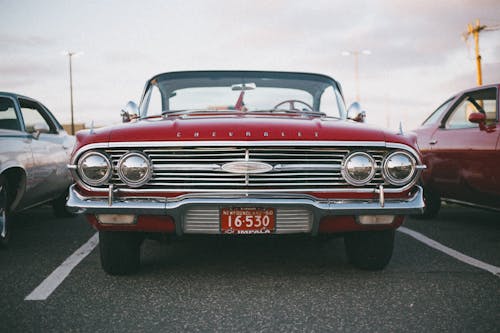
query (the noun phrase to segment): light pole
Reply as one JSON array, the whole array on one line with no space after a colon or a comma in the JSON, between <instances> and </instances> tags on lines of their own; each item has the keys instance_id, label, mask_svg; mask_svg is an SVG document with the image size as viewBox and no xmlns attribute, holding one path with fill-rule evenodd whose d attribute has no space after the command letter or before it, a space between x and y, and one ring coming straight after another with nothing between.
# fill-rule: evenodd
<instances>
[{"instance_id":1,"label":"light pole","mask_svg":"<svg viewBox=\"0 0 500 333\"><path fill-rule=\"evenodd\" d=\"M70 89L70 101L71 121L71 134L73 135L75 134L74 121L74 114L73 97L72 66L72 58L73 56L77 56L82 54L82 52L64 51L63 50L63 55L67 55L69 60L69 69Z\"/></svg>"},{"instance_id":2,"label":"light pole","mask_svg":"<svg viewBox=\"0 0 500 333\"><path fill-rule=\"evenodd\" d=\"M343 51L342 54L344 56L350 56L350 55L354 56L354 63L355 75L356 95L356 101L360 101L359 77L359 55L370 55L372 51L368 50L354 50L352 51Z\"/></svg>"}]
</instances>

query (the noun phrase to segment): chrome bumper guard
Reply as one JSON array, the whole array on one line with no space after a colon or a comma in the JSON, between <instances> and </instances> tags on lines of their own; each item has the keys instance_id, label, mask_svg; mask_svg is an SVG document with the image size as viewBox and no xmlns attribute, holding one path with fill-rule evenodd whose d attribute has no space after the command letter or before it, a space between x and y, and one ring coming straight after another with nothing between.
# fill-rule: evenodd
<instances>
[{"instance_id":1,"label":"chrome bumper guard","mask_svg":"<svg viewBox=\"0 0 500 333\"><path fill-rule=\"evenodd\" d=\"M209 206L213 208L230 206L245 207L276 207L291 208L300 207L310 210L314 215L314 225L318 225L321 218L330 215L398 215L421 214L424 208L423 191L421 187L417 185L414 195L405 200L383 198L383 190L380 194L381 200L353 200L331 199L319 199L309 195L264 193L258 194L191 194L173 198L128 198L88 197L82 196L76 189L74 184L70 188L67 204L68 209L74 213L97 214L123 214L146 215L169 215L176 219L182 220L185 211L191 207Z\"/></svg>"}]
</instances>

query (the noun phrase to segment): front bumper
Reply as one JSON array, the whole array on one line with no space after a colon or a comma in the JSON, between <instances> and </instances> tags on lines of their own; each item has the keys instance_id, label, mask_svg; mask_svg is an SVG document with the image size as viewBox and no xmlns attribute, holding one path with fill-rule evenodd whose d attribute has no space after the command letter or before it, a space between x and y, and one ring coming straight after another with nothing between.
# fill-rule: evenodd
<instances>
[{"instance_id":1,"label":"front bumper","mask_svg":"<svg viewBox=\"0 0 500 333\"><path fill-rule=\"evenodd\" d=\"M214 209L225 207L270 207L286 209L299 208L309 211L312 215L312 232L317 231L321 218L328 216L338 216L349 215L353 216L366 215L398 215L421 214L424 208L423 191L421 187L417 185L411 197L404 199L367 200L331 199L319 199L309 195L264 193L256 194L191 194L173 198L136 198L86 197L79 193L74 184L70 189L67 204L68 209L73 213L96 214L122 214L145 215L167 215L180 222L176 224L178 232L182 234L182 222L187 212L191 209L203 207Z\"/></svg>"}]
</instances>

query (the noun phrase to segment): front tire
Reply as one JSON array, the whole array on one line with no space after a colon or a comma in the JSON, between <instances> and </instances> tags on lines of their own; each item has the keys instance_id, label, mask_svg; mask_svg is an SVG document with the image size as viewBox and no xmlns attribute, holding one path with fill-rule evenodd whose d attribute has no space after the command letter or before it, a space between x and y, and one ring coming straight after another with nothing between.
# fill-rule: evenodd
<instances>
[{"instance_id":1,"label":"front tire","mask_svg":"<svg viewBox=\"0 0 500 333\"><path fill-rule=\"evenodd\" d=\"M134 232L112 231L99 231L99 244L101 265L105 272L111 275L125 275L134 273L139 269L140 263L140 246L142 240L139 233Z\"/></svg>"},{"instance_id":2,"label":"front tire","mask_svg":"<svg viewBox=\"0 0 500 333\"><path fill-rule=\"evenodd\" d=\"M415 216L419 219L431 219L437 216L439 211L441 207L441 198L439 194L439 193L433 191L428 189L429 188L424 188L424 196L425 206L424 211L422 215Z\"/></svg>"},{"instance_id":3,"label":"front tire","mask_svg":"<svg viewBox=\"0 0 500 333\"><path fill-rule=\"evenodd\" d=\"M52 201L52 206L54 214L57 218L73 217L77 215L72 213L67 209L66 204L69 189L68 189L62 193L58 198Z\"/></svg>"},{"instance_id":4,"label":"front tire","mask_svg":"<svg viewBox=\"0 0 500 333\"><path fill-rule=\"evenodd\" d=\"M4 176L0 176L0 248L4 248L7 247L8 242L10 238L9 223L10 218L9 203L9 199L8 184Z\"/></svg>"},{"instance_id":5,"label":"front tire","mask_svg":"<svg viewBox=\"0 0 500 333\"><path fill-rule=\"evenodd\" d=\"M385 268L389 262L392 256L394 246L395 230L382 230L380 231L363 231L347 233L344 237L344 243L347 256L350 263L359 268L369 270L381 270Z\"/></svg>"}]
</instances>

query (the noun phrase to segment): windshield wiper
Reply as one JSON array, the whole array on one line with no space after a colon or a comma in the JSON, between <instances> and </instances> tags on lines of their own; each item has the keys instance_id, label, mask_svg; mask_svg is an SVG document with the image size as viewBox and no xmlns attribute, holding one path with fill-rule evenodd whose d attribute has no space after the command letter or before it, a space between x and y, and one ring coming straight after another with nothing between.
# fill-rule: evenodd
<instances>
[{"instance_id":1,"label":"windshield wiper","mask_svg":"<svg viewBox=\"0 0 500 333\"><path fill-rule=\"evenodd\" d=\"M216 110L208 109L181 109L179 110L167 110L162 112L161 114L162 116L167 115L178 114L183 113L181 114L200 113L224 113L228 112L235 113L233 112L240 113L243 111L232 109L226 109L220 110L214 109Z\"/></svg>"},{"instance_id":2,"label":"windshield wiper","mask_svg":"<svg viewBox=\"0 0 500 333\"><path fill-rule=\"evenodd\" d=\"M181 109L177 110L168 110L162 111L161 116L164 116L180 114L205 113L236 113L240 114L265 113L265 112L272 113L278 113L299 114L308 116L323 117L327 116L325 113L317 111L303 110L277 109L267 109L247 111L232 109L217 110L205 109ZM140 119L145 119L153 117L157 117L159 115L152 115L150 116L141 117Z\"/></svg>"},{"instance_id":3,"label":"windshield wiper","mask_svg":"<svg viewBox=\"0 0 500 333\"><path fill-rule=\"evenodd\" d=\"M273 113L277 113L277 112L281 113L300 114L310 115L317 116L326 116L326 114L322 112L309 110L300 110L280 109L262 109L264 110L247 111L247 113L255 112L256 113L266 112Z\"/></svg>"}]
</instances>

